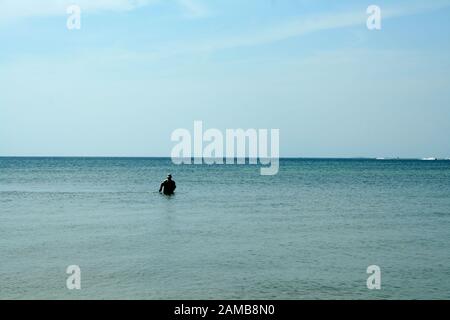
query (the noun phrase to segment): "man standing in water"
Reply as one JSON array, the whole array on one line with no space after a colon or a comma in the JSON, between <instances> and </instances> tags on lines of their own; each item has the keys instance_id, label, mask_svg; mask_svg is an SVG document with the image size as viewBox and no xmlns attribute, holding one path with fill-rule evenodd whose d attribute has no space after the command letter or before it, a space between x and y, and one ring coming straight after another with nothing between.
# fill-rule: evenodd
<instances>
[{"instance_id":1,"label":"man standing in water","mask_svg":"<svg viewBox=\"0 0 450 320\"><path fill-rule=\"evenodd\" d=\"M159 191L161 193L162 190L165 195L173 195L176 188L176 185L174 180L172 180L172 175L170 174L168 174L167 179L161 183Z\"/></svg>"}]
</instances>

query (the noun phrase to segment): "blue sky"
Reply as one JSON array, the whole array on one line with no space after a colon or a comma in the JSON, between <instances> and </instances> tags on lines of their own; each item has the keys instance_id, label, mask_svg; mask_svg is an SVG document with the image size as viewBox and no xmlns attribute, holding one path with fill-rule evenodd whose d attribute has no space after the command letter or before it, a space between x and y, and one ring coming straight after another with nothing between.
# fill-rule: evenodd
<instances>
[{"instance_id":1,"label":"blue sky","mask_svg":"<svg viewBox=\"0 0 450 320\"><path fill-rule=\"evenodd\" d=\"M408 1L208 0L104 0L100 1L74 0L0 0L0 155L168 156L174 143L170 141L170 133L177 128L192 128L194 120L203 120L205 128L280 128L280 155L307 157L450 157L450 1ZM380 6L382 13L382 31L369 31L366 27L366 8L373 4ZM81 30L67 30L65 7L70 4L79 4L81 8Z\"/></svg>"}]
</instances>

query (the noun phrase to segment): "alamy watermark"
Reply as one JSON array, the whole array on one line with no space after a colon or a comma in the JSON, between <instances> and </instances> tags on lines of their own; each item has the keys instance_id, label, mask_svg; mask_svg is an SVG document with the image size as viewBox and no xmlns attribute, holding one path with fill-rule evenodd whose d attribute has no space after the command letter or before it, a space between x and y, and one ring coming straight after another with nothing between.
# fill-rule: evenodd
<instances>
[{"instance_id":1,"label":"alamy watermark","mask_svg":"<svg viewBox=\"0 0 450 320\"><path fill-rule=\"evenodd\" d=\"M379 266L375 265L372 265L367 268L366 272L370 275L367 280L366 284L368 289L371 290L380 290L381 288L381 270Z\"/></svg>"},{"instance_id":2,"label":"alamy watermark","mask_svg":"<svg viewBox=\"0 0 450 320\"><path fill-rule=\"evenodd\" d=\"M81 270L79 266L77 265L71 265L67 267L66 272L69 276L66 281L66 285L67 289L72 290L80 290L81 288Z\"/></svg>"},{"instance_id":3,"label":"alamy watermark","mask_svg":"<svg viewBox=\"0 0 450 320\"><path fill-rule=\"evenodd\" d=\"M366 22L366 25L369 30L381 30L381 9L379 6L375 5L371 5L367 8L366 12L369 16Z\"/></svg>"},{"instance_id":4,"label":"alamy watermark","mask_svg":"<svg viewBox=\"0 0 450 320\"><path fill-rule=\"evenodd\" d=\"M244 164L248 163L253 165L260 164L264 166L260 170L260 175L276 175L279 170L279 129L226 129L224 134L220 130L213 128L203 131L203 121L194 121L193 135L188 129L180 128L173 131L171 136L171 140L178 143L172 148L171 155L173 164L225 164L229 165L234 164ZM269 146L269 130L270 132L270 149Z\"/></svg>"},{"instance_id":5,"label":"alamy watermark","mask_svg":"<svg viewBox=\"0 0 450 320\"><path fill-rule=\"evenodd\" d=\"M81 7L78 5L71 5L67 7L66 12L69 15L67 19L66 24L68 30L77 30L81 29Z\"/></svg>"}]
</instances>

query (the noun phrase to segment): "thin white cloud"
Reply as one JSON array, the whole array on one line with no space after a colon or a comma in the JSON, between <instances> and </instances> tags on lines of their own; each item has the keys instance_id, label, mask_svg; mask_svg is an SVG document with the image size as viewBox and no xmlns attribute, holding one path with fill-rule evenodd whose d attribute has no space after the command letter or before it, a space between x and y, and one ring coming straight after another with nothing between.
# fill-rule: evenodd
<instances>
[{"instance_id":1,"label":"thin white cloud","mask_svg":"<svg viewBox=\"0 0 450 320\"><path fill-rule=\"evenodd\" d=\"M190 41L187 43L180 43L178 42L166 45L160 51L161 56L174 54L210 52L241 47L250 47L269 44L320 31L337 29L356 26L360 25L365 30L368 14L364 11L355 11L328 13L312 16L304 16L293 19L292 20L252 31L243 31L239 35L229 36L201 41ZM450 0L437 0L432 3L425 1L419 1L404 3L396 6L382 7L382 21L398 17L416 15L450 7ZM386 32L382 30L378 32Z\"/></svg>"},{"instance_id":2,"label":"thin white cloud","mask_svg":"<svg viewBox=\"0 0 450 320\"><path fill-rule=\"evenodd\" d=\"M366 20L368 16L364 10L335 13L330 13L312 16L301 16L282 23L277 24L254 30L244 30L237 35L231 35L202 40L196 39L190 39L185 42L179 40L162 44L156 44L145 50L139 51L127 50L111 54L110 47L105 50L109 53L96 49L101 56L108 56L112 59L136 61L167 59L174 56L185 55L207 54L225 50L266 45L290 39L299 37L316 32L345 28L349 27L360 26L361 30L369 32L366 28ZM437 1L436 3L416 2L395 7L382 7L382 17L383 21L399 17L421 14L449 7L450 1L448 0ZM92 51L88 50L85 57L93 57ZM389 32L383 29L376 32Z\"/></svg>"},{"instance_id":3,"label":"thin white cloud","mask_svg":"<svg viewBox=\"0 0 450 320\"><path fill-rule=\"evenodd\" d=\"M66 8L71 5L79 5L84 13L85 12L116 11L128 11L153 3L158 2L158 0L74 0L42 0L38 1L34 0L0 0L0 19L5 20L11 20L19 18L24 18L38 16L43 16L66 15Z\"/></svg>"},{"instance_id":4,"label":"thin white cloud","mask_svg":"<svg viewBox=\"0 0 450 320\"><path fill-rule=\"evenodd\" d=\"M191 18L200 18L205 17L209 15L209 10L201 3L195 0L178 0L179 5L183 8L186 17Z\"/></svg>"},{"instance_id":5,"label":"thin white cloud","mask_svg":"<svg viewBox=\"0 0 450 320\"><path fill-rule=\"evenodd\" d=\"M67 7L71 5L79 5L83 12L94 13L104 11L128 11L152 4L164 2L160 0L42 0L38 1L34 0L0 0L0 20L10 20L38 16L44 16L65 15ZM185 17L190 18L200 18L209 15L209 10L205 5L197 0L174 0L181 9Z\"/></svg>"}]
</instances>

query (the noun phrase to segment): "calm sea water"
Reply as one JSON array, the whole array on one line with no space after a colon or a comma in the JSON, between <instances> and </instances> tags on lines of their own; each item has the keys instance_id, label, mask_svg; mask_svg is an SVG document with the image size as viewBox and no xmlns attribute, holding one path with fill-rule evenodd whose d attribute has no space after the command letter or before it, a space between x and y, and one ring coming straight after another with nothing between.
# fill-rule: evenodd
<instances>
[{"instance_id":1,"label":"calm sea water","mask_svg":"<svg viewBox=\"0 0 450 320\"><path fill-rule=\"evenodd\" d=\"M279 174L271 177L259 175L259 167L250 165L238 166L176 166L168 159L75 158L0 158L0 298L67 299L297 299L427 299L450 298L450 161L402 161L299 159L282 160ZM66 289L66 267L79 264L82 275L80 291ZM175 197L164 197L157 192L160 182L170 171L179 186ZM366 268L374 264L380 266L382 274L382 290L368 290Z\"/></svg>"}]
</instances>

